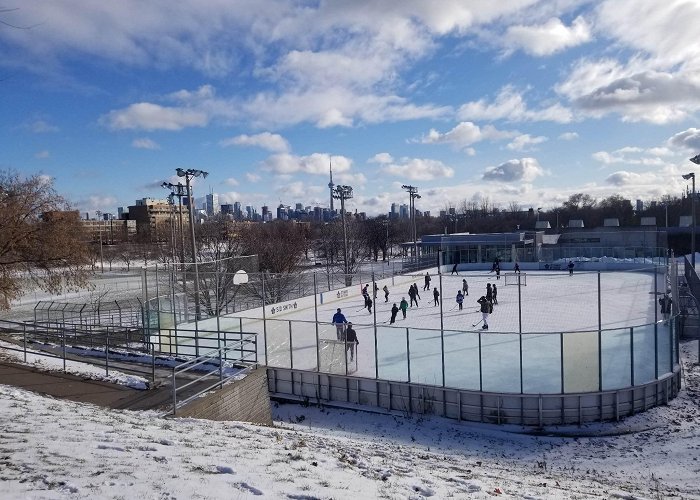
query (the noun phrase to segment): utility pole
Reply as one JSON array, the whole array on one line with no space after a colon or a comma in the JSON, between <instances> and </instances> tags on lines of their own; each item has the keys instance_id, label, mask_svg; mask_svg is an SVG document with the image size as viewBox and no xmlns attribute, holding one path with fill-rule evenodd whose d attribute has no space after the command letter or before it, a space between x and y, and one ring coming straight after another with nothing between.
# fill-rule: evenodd
<instances>
[{"instance_id":1,"label":"utility pole","mask_svg":"<svg viewBox=\"0 0 700 500\"><path fill-rule=\"evenodd\" d=\"M333 194L333 198L341 200L341 215L343 231L344 245L344 271L346 283L349 287L351 283L349 279L348 254L348 247L346 223L345 210L345 200L352 198L353 195L351 186L343 185L336 185Z\"/></svg>"},{"instance_id":2,"label":"utility pole","mask_svg":"<svg viewBox=\"0 0 700 500\"><path fill-rule=\"evenodd\" d=\"M410 202L409 206L410 212L410 216L412 220L412 235L414 250L414 257L416 261L418 261L417 238L416 220L415 209L415 200L416 198L420 199L421 197L418 193L418 188L414 186L410 185L402 185L402 189L406 190L409 194Z\"/></svg>"},{"instance_id":3,"label":"utility pole","mask_svg":"<svg viewBox=\"0 0 700 500\"><path fill-rule=\"evenodd\" d=\"M103 252L102 229L102 213L99 209L98 211L97 209L96 214L98 221L99 238L100 252L100 259L101 273L104 273L103 258Z\"/></svg>"}]
</instances>

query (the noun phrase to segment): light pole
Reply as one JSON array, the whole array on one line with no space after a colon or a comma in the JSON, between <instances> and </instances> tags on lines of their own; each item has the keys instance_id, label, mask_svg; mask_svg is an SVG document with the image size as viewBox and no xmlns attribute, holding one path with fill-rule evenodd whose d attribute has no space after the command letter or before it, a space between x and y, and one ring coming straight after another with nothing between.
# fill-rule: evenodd
<instances>
[{"instance_id":1,"label":"light pole","mask_svg":"<svg viewBox=\"0 0 700 500\"><path fill-rule=\"evenodd\" d=\"M201 313L199 299L199 285L198 266L196 252L195 230L194 226L193 193L190 180L194 177L200 177L207 178L208 172L195 169L188 169L176 168L177 177L184 177L186 182L186 187L188 199L189 222L191 234L191 240L192 260L195 271L195 312L197 320L201 319Z\"/></svg>"},{"instance_id":2,"label":"light pole","mask_svg":"<svg viewBox=\"0 0 700 500\"><path fill-rule=\"evenodd\" d=\"M388 218L383 221L383 225L385 226L386 234L386 251L385 255L386 257L387 265L389 265L389 256L390 252L389 241L389 220Z\"/></svg>"},{"instance_id":3,"label":"light pole","mask_svg":"<svg viewBox=\"0 0 700 500\"><path fill-rule=\"evenodd\" d=\"M98 210L97 209L96 214L98 221L99 238L100 250L100 257L101 273L104 273L103 258L103 253L102 230L102 222L101 218L102 212Z\"/></svg>"},{"instance_id":4,"label":"light pole","mask_svg":"<svg viewBox=\"0 0 700 500\"><path fill-rule=\"evenodd\" d=\"M341 200L341 217L343 230L344 246L344 271L346 283L349 287L348 279L349 272L348 261L348 249L347 234L345 212L344 204L346 199L352 198L352 187L347 185L336 185L333 191L333 198Z\"/></svg>"},{"instance_id":5,"label":"light pole","mask_svg":"<svg viewBox=\"0 0 700 500\"><path fill-rule=\"evenodd\" d=\"M696 224L695 213L695 173L691 172L682 176L684 180L692 179L692 188L691 211L692 224L691 233L691 263L694 269L695 267L695 228ZM693 163L700 164L700 155L690 159Z\"/></svg>"},{"instance_id":6,"label":"light pole","mask_svg":"<svg viewBox=\"0 0 700 500\"><path fill-rule=\"evenodd\" d=\"M540 218L540 213L542 209L541 207L539 208L537 208L537 222L539 222Z\"/></svg>"},{"instance_id":7,"label":"light pole","mask_svg":"<svg viewBox=\"0 0 700 500\"><path fill-rule=\"evenodd\" d=\"M171 195L178 198L179 229L181 240L180 257L181 261L184 265L185 238L184 237L184 227L182 215L182 197L187 196L184 185L180 183L176 184L165 182L163 182L161 186L166 189L171 190Z\"/></svg>"},{"instance_id":8,"label":"light pole","mask_svg":"<svg viewBox=\"0 0 700 500\"><path fill-rule=\"evenodd\" d=\"M412 222L412 237L414 244L414 257L417 263L418 258L417 247L417 232L416 228L415 205L415 200L416 198L420 199L421 197L418 193L418 188L414 186L410 185L402 185L402 189L406 190L409 194L410 204L409 202L410 215Z\"/></svg>"}]
</instances>

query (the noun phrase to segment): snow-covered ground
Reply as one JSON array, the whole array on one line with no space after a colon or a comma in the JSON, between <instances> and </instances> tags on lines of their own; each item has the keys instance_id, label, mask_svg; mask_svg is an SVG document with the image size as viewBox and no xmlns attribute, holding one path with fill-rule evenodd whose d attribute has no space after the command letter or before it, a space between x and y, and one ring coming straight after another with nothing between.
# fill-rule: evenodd
<instances>
[{"instance_id":1,"label":"snow-covered ground","mask_svg":"<svg viewBox=\"0 0 700 500\"><path fill-rule=\"evenodd\" d=\"M240 423L158 418L154 413L108 410L89 405L51 399L7 386L0 386L0 495L3 499L114 498L231 498L344 499L495 498L559 499L604 498L700 498L700 368L696 363L697 341L683 345L685 387L670 404L614 423L568 428L553 428L540 435L525 435L520 428L462 424L437 418L384 415L292 405L274 407L275 427L267 428Z\"/></svg>"}]
</instances>

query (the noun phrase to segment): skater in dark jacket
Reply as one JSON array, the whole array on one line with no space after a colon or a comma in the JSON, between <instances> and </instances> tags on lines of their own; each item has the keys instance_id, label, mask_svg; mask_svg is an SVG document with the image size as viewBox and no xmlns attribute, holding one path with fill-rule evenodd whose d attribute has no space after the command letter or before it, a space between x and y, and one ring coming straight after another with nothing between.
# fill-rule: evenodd
<instances>
[{"instance_id":1,"label":"skater in dark jacket","mask_svg":"<svg viewBox=\"0 0 700 500\"><path fill-rule=\"evenodd\" d=\"M372 311L373 300L369 297L367 297L367 301L366 303L368 311L371 315Z\"/></svg>"},{"instance_id":2,"label":"skater in dark jacket","mask_svg":"<svg viewBox=\"0 0 700 500\"><path fill-rule=\"evenodd\" d=\"M463 305L464 295L463 295L461 290L458 290L456 297L456 302L460 311L463 309Z\"/></svg>"},{"instance_id":3,"label":"skater in dark jacket","mask_svg":"<svg viewBox=\"0 0 700 500\"><path fill-rule=\"evenodd\" d=\"M497 288L495 283L492 287L492 301L494 305L496 305L498 304L497 297Z\"/></svg>"},{"instance_id":4,"label":"skater in dark jacket","mask_svg":"<svg viewBox=\"0 0 700 500\"><path fill-rule=\"evenodd\" d=\"M352 327L352 323L348 323L345 335L346 351L350 351L350 360L353 361L354 357L356 346L359 345L359 341L357 337L356 332Z\"/></svg>"},{"instance_id":5,"label":"skater in dark jacket","mask_svg":"<svg viewBox=\"0 0 700 500\"><path fill-rule=\"evenodd\" d=\"M399 310L396 303L394 303L391 310L391 315L390 324L394 324L395 322L395 320Z\"/></svg>"},{"instance_id":6,"label":"skater in dark jacket","mask_svg":"<svg viewBox=\"0 0 700 500\"><path fill-rule=\"evenodd\" d=\"M482 329L488 329L488 319L490 314L493 310L492 302L485 297L486 296L481 296L477 301L480 305L480 310L482 314L482 320L483 322Z\"/></svg>"},{"instance_id":7,"label":"skater in dark jacket","mask_svg":"<svg viewBox=\"0 0 700 500\"><path fill-rule=\"evenodd\" d=\"M419 300L421 298L419 294L419 290L417 284L415 283L413 284L415 295Z\"/></svg>"},{"instance_id":8,"label":"skater in dark jacket","mask_svg":"<svg viewBox=\"0 0 700 500\"><path fill-rule=\"evenodd\" d=\"M417 308L418 304L416 298L416 293L415 289L413 285L411 285L409 289L408 293L410 300L410 307L413 307L413 303L415 302Z\"/></svg>"},{"instance_id":9,"label":"skater in dark jacket","mask_svg":"<svg viewBox=\"0 0 700 500\"><path fill-rule=\"evenodd\" d=\"M462 282L462 291L465 296L468 296L468 288L469 290L468 284L466 279L463 279Z\"/></svg>"},{"instance_id":10,"label":"skater in dark jacket","mask_svg":"<svg viewBox=\"0 0 700 500\"><path fill-rule=\"evenodd\" d=\"M426 272L425 279L424 277L425 282L423 290L429 290L430 286L431 276L430 278L429 272Z\"/></svg>"},{"instance_id":11,"label":"skater in dark jacket","mask_svg":"<svg viewBox=\"0 0 700 500\"><path fill-rule=\"evenodd\" d=\"M437 288L438 287L434 287L433 293L434 299L434 306L438 306L440 304L439 302L439 298L440 294Z\"/></svg>"},{"instance_id":12,"label":"skater in dark jacket","mask_svg":"<svg viewBox=\"0 0 700 500\"><path fill-rule=\"evenodd\" d=\"M450 275L455 274L459 275L457 269L458 265L456 262L453 266L451 273L452 274Z\"/></svg>"},{"instance_id":13,"label":"skater in dark jacket","mask_svg":"<svg viewBox=\"0 0 700 500\"><path fill-rule=\"evenodd\" d=\"M490 301L494 300L493 299L492 290L492 285L489 283L487 283L486 294L486 299Z\"/></svg>"},{"instance_id":14,"label":"skater in dark jacket","mask_svg":"<svg viewBox=\"0 0 700 500\"><path fill-rule=\"evenodd\" d=\"M389 294L389 290L387 285L384 285L383 289L385 296L385 302L388 302Z\"/></svg>"},{"instance_id":15,"label":"skater in dark jacket","mask_svg":"<svg viewBox=\"0 0 700 500\"><path fill-rule=\"evenodd\" d=\"M568 266L567 266L569 271L569 275L571 276L573 275L574 265L573 261L569 261Z\"/></svg>"}]
</instances>

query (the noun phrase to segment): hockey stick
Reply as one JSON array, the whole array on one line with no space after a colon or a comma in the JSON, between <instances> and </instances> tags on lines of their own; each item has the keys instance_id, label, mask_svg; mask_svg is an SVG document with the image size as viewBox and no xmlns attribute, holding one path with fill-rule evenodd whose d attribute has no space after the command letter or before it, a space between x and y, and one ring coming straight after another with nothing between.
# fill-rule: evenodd
<instances>
[{"instance_id":1,"label":"hockey stick","mask_svg":"<svg viewBox=\"0 0 700 500\"><path fill-rule=\"evenodd\" d=\"M483 317L481 320L476 323L472 325L472 327L476 327L478 325L482 322L483 322Z\"/></svg>"}]
</instances>

